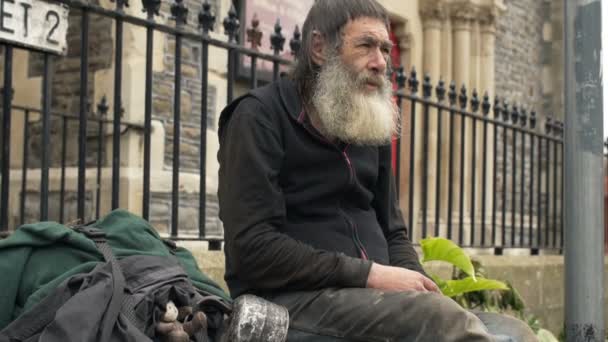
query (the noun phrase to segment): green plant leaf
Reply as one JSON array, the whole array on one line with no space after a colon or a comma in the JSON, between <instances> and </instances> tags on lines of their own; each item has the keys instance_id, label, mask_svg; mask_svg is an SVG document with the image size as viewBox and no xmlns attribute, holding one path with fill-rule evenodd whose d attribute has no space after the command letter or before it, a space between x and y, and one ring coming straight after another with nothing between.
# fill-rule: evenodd
<instances>
[{"instance_id":1,"label":"green plant leaf","mask_svg":"<svg viewBox=\"0 0 608 342\"><path fill-rule=\"evenodd\" d=\"M453 242L444 238L427 238L420 241L424 257L422 262L435 261L442 261L450 263L460 269L475 280L475 271L470 258L462 249Z\"/></svg>"},{"instance_id":2,"label":"green plant leaf","mask_svg":"<svg viewBox=\"0 0 608 342\"><path fill-rule=\"evenodd\" d=\"M439 286L445 285L446 284L446 280L434 274L431 274L430 276L433 281Z\"/></svg>"},{"instance_id":3,"label":"green plant leaf","mask_svg":"<svg viewBox=\"0 0 608 342\"><path fill-rule=\"evenodd\" d=\"M540 328L537 334L539 341L540 342L558 342L558 340L550 331Z\"/></svg>"},{"instance_id":4,"label":"green plant leaf","mask_svg":"<svg viewBox=\"0 0 608 342\"><path fill-rule=\"evenodd\" d=\"M441 288L443 295L450 297L454 297L465 293L478 291L491 290L509 290L508 286L504 283L499 281L490 279L482 278L473 279L472 277L467 277L467 278L455 280L450 280L445 282L445 286Z\"/></svg>"}]
</instances>

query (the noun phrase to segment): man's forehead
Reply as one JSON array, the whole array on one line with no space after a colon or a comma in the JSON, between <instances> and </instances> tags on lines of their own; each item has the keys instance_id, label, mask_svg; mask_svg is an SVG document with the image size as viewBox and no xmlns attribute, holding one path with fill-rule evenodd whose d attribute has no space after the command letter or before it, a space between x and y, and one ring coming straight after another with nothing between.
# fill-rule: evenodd
<instances>
[{"instance_id":1,"label":"man's forehead","mask_svg":"<svg viewBox=\"0 0 608 342\"><path fill-rule=\"evenodd\" d=\"M377 18L367 17L362 17L349 21L345 26L343 32L345 38L374 38L381 41L390 41L388 31L385 22Z\"/></svg>"}]
</instances>

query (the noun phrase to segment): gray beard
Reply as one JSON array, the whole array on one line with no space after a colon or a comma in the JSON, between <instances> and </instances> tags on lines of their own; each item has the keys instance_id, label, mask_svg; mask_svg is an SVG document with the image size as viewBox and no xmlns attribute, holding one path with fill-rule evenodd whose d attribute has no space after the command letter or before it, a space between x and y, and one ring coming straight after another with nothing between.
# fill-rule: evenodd
<instances>
[{"instance_id":1,"label":"gray beard","mask_svg":"<svg viewBox=\"0 0 608 342\"><path fill-rule=\"evenodd\" d=\"M338 139L346 143L357 145L377 146L389 144L393 136L399 133L400 129L398 110L392 99L392 86L388 77L373 75L367 71L357 74L352 71L336 56L328 60L319 73L316 84L311 100L320 127L318 127L322 134L331 139ZM378 89L371 92L364 92L368 80L378 84Z\"/></svg>"}]
</instances>

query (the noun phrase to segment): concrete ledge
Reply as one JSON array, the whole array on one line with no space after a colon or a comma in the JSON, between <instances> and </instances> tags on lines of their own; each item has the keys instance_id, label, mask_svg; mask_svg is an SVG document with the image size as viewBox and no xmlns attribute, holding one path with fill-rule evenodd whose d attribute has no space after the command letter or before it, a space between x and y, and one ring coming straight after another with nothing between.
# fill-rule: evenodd
<instances>
[{"instance_id":1,"label":"concrete ledge","mask_svg":"<svg viewBox=\"0 0 608 342\"><path fill-rule=\"evenodd\" d=\"M560 333L563 327L564 307L564 256L549 255L539 256L511 256L477 255L472 258L480 261L486 271L488 277L510 282L521 295L530 311L540 319L542 326L550 330L556 335ZM227 287L223 278L225 258L223 251L208 251L205 242L178 242L179 245L189 249L196 258L200 268L227 291ZM448 264L432 262L424 266L428 272L446 278L451 276L452 269ZM608 327L608 287L606 287L604 295L606 315ZM605 284L608 284L608 257L605 261Z\"/></svg>"},{"instance_id":2,"label":"concrete ledge","mask_svg":"<svg viewBox=\"0 0 608 342\"><path fill-rule=\"evenodd\" d=\"M199 267L203 272L219 285L228 293L229 293L227 285L224 280L225 266L225 257L223 251L209 251L206 242L190 241L179 241L177 245L187 249L191 252L196 260Z\"/></svg>"}]
</instances>

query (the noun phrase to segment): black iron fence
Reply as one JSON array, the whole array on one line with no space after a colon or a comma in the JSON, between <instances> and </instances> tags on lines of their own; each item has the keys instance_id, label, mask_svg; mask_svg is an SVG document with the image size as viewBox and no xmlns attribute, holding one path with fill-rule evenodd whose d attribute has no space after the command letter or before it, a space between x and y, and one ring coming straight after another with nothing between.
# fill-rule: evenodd
<instances>
[{"instance_id":1,"label":"black iron fence","mask_svg":"<svg viewBox=\"0 0 608 342\"><path fill-rule=\"evenodd\" d=\"M200 94L206 94L210 91L209 47L226 51L226 95L228 103L234 98L236 85L254 88L266 80L260 78L258 65L264 60L272 63L271 79L276 80L290 60L281 56L286 40L278 21L269 40L274 54L259 52L261 37L256 20L249 29L241 30L237 12L233 5L222 23L228 41L213 38L210 32L215 26L216 18L208 1L203 3L197 17L198 31L186 23L188 10L182 0L177 0L169 6L175 25L169 25L155 21L162 3L157 0L142 0L147 18L125 13L126 0L117 0L115 9L108 9L92 3L76 0L59 0L67 5L80 24L79 46L80 74L79 111L76 115L52 111L52 65L60 58L44 53L42 79L42 109L13 106L11 97L14 46L4 44L4 76L2 102L2 139L0 214L0 233L6 234L17 225L32 219L45 220L55 216L61 221L85 220L103 215L102 180L104 168L111 178L109 210L119 207L121 192L121 137L127 129L139 131L143 140L143 163L140 169L143 194L141 216L150 219L154 60L155 35L164 34L174 39L172 58L173 63L172 150L171 208L168 235L174 239L192 239L180 232L180 175L183 171L180 163L182 123L182 46L184 42L200 47ZM433 235L451 238L464 246L495 248L498 254L505 248L531 248L535 254L541 249L561 249L563 242L562 208L563 178L561 167L563 157L562 124L547 120L544 133L538 131L535 113L495 99L492 104L487 96L480 99L475 91L469 96L464 86L458 93L454 84L447 87L442 81L434 88L427 76L422 81L422 94L415 70L408 76L401 67L395 74L397 102L402 111L406 139L398 139L396 176L400 181L402 207L414 239ZM145 79L144 118L142 123L122 122L124 24L145 28ZM114 92L111 107L104 101L90 109L89 55L90 19L92 15L111 19L116 37L113 42ZM221 249L221 238L208 236L206 168L208 101L207 96L201 96L199 146L198 231L193 239L210 241L210 249ZM68 128L71 122L77 122L76 193L66 197L66 155L67 137L76 134ZM23 156L19 166L11 167L12 140L11 117L23 115ZM53 166L60 175L58 214L49 215L49 171ZM28 207L26 199L29 173L39 174L39 208ZM40 126L40 149L33 151L29 148L33 123ZM293 54L300 47L300 34L297 26L288 43ZM52 118L59 122L61 142L51 141ZM18 218L9 226L9 208L18 207ZM11 187L11 175L21 174L20 188ZM20 192L19 203L9 202L10 189ZM91 176L95 199L87 199L87 184L91 184ZM60 146L60 153L52 160L51 145ZM95 140L86 138L90 130L99 130ZM248 73L243 71L243 59L249 62ZM32 154L36 154L39 164L31 165ZM76 206L72 214L65 209L68 205ZM239 42L245 39L252 45L248 48ZM106 139L111 143L111 151L105 149ZM245 82L241 76L247 74Z\"/></svg>"},{"instance_id":2,"label":"black iron fence","mask_svg":"<svg viewBox=\"0 0 608 342\"><path fill-rule=\"evenodd\" d=\"M505 100L490 99L486 93L481 99L476 90L469 95L464 84L458 92L453 81L448 87L442 80L434 87L428 75L420 82L414 69L408 77L401 67L395 77L399 89L397 93L399 108L409 108L403 115L409 137L406 163L397 163L406 167L407 195L400 197L406 200L405 212L412 235L416 237L443 236L458 242L462 247L495 248L495 254L502 254L503 248L530 248L535 255L542 249L554 249L561 252L563 244L563 174L562 170L564 126L561 122L547 118L544 123L544 133L537 128L537 114L515 104L510 106ZM416 222L416 202L419 197L419 218ZM397 167L397 179L401 179L402 169ZM397 146L398 152L406 141L400 140ZM435 141L431 141L430 132L435 132ZM431 159L431 144L436 149ZM427 177L434 168L434 178ZM421 161L417 161L416 154L421 153Z\"/></svg>"}]
</instances>

